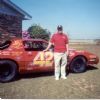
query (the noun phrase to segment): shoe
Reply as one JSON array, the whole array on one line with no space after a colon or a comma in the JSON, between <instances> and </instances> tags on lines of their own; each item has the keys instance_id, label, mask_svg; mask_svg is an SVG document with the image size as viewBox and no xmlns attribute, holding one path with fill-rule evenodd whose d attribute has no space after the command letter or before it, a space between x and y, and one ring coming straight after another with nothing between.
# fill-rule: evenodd
<instances>
[{"instance_id":1,"label":"shoe","mask_svg":"<svg viewBox=\"0 0 100 100\"><path fill-rule=\"evenodd\" d=\"M62 79L67 79L67 77L65 76L61 76Z\"/></svg>"},{"instance_id":2,"label":"shoe","mask_svg":"<svg viewBox=\"0 0 100 100\"><path fill-rule=\"evenodd\" d=\"M59 77L56 77L55 80L59 80Z\"/></svg>"}]
</instances>

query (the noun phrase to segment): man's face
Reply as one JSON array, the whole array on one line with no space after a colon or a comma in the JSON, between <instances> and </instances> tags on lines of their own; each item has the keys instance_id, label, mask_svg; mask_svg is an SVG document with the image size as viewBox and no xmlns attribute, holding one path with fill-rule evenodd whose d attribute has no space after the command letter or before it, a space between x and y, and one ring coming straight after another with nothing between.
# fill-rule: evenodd
<instances>
[{"instance_id":1,"label":"man's face","mask_svg":"<svg viewBox=\"0 0 100 100\"><path fill-rule=\"evenodd\" d=\"M58 33L61 34L63 33L63 30L58 30Z\"/></svg>"}]
</instances>

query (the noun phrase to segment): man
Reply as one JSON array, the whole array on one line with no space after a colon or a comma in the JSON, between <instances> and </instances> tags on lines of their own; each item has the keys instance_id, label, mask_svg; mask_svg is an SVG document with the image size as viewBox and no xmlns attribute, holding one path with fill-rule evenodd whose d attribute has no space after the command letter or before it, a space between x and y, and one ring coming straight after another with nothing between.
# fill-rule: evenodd
<instances>
[{"instance_id":1,"label":"man","mask_svg":"<svg viewBox=\"0 0 100 100\"><path fill-rule=\"evenodd\" d=\"M67 62L68 48L68 39L67 34L66 36L63 32L63 28L60 24L57 28L57 33L53 34L53 36L51 37L48 47L43 51L48 51L52 44L53 46L54 44L54 55L55 69L55 79L58 80L59 80L61 74L61 78L66 79L67 79L66 74L66 68Z\"/></svg>"}]
</instances>

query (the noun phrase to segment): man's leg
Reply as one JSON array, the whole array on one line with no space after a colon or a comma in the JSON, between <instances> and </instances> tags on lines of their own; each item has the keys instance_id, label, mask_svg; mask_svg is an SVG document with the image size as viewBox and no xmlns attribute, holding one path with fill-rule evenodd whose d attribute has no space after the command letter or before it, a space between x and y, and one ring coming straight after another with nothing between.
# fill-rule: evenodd
<instances>
[{"instance_id":1,"label":"man's leg","mask_svg":"<svg viewBox=\"0 0 100 100\"><path fill-rule=\"evenodd\" d=\"M55 78L58 79L59 79L60 75L60 66L61 54L59 53L54 53L54 57L55 67Z\"/></svg>"},{"instance_id":2,"label":"man's leg","mask_svg":"<svg viewBox=\"0 0 100 100\"><path fill-rule=\"evenodd\" d=\"M62 60L61 67L61 77L65 79L66 79L66 72L67 60L67 54L65 52L62 56Z\"/></svg>"}]
</instances>

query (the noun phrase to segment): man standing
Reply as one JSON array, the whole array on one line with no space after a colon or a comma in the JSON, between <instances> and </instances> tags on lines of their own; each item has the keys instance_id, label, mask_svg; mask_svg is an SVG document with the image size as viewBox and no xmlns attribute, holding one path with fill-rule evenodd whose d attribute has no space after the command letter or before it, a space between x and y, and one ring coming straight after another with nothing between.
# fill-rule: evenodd
<instances>
[{"instance_id":1,"label":"man standing","mask_svg":"<svg viewBox=\"0 0 100 100\"><path fill-rule=\"evenodd\" d=\"M60 24L57 28L57 33L53 34L53 36L51 37L48 47L43 51L48 51L52 44L53 46L54 44L54 55L55 69L55 79L58 80L59 80L60 76L62 77L60 78L67 79L66 74L67 59L68 51L68 39L67 35L63 33L63 28Z\"/></svg>"}]
</instances>

